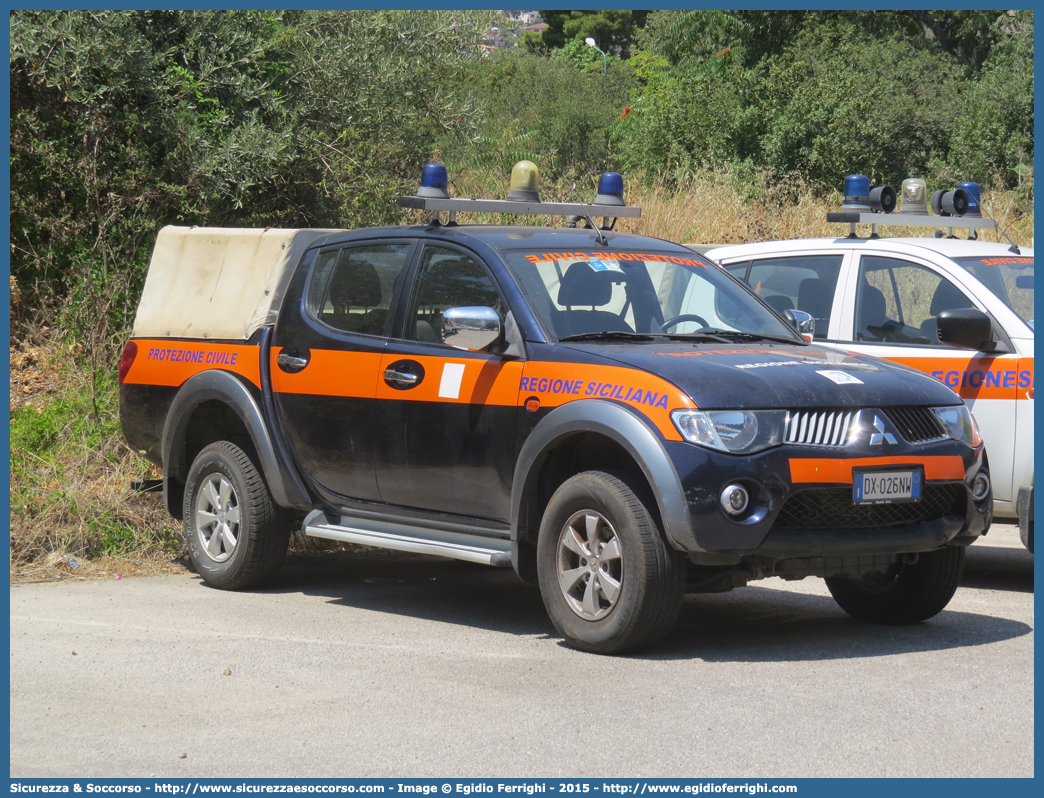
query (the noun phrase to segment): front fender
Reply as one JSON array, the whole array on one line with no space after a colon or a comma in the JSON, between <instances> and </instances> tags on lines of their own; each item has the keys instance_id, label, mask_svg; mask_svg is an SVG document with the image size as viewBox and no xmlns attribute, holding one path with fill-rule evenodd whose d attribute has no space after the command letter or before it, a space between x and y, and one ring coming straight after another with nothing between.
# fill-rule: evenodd
<instances>
[{"instance_id":1,"label":"front fender","mask_svg":"<svg viewBox=\"0 0 1044 798\"><path fill-rule=\"evenodd\" d=\"M566 435L579 432L594 432L614 441L628 452L641 469L652 489L669 542L676 548L688 552L705 551L697 544L691 525L683 488L671 461L658 435L633 412L615 403L594 399L570 402L552 410L536 426L525 442L517 459L512 489L511 520L512 540L517 541L525 497L536 487L537 474L554 442Z\"/></svg>"}]
</instances>

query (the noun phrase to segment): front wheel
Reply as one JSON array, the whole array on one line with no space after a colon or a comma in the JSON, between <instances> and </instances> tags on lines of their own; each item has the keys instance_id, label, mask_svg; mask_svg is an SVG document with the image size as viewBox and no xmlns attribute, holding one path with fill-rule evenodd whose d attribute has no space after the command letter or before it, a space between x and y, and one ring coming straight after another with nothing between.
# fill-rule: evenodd
<instances>
[{"instance_id":1,"label":"front wheel","mask_svg":"<svg viewBox=\"0 0 1044 798\"><path fill-rule=\"evenodd\" d=\"M684 592L685 556L668 545L647 505L624 480L611 474L594 471L581 473L564 482L553 495L545 511L539 535L537 551L538 577L544 604L555 627L572 647L598 653L621 653L652 645L668 633L676 619Z\"/></svg>"},{"instance_id":2,"label":"front wheel","mask_svg":"<svg viewBox=\"0 0 1044 798\"><path fill-rule=\"evenodd\" d=\"M888 624L907 624L926 620L941 612L953 597L962 576L965 559L965 547L949 546L936 551L920 554L916 563L899 565L896 570L887 574L875 574L855 579L837 577L825 579L827 586L838 605L850 615L860 620Z\"/></svg>"},{"instance_id":3,"label":"front wheel","mask_svg":"<svg viewBox=\"0 0 1044 798\"><path fill-rule=\"evenodd\" d=\"M290 524L286 513L273 501L263 477L250 455L240 447L228 441L219 441L204 448L196 457L189 471L184 499L184 524L189 553L196 571L204 580L215 587L232 590L257 587L272 581L284 562L290 536Z\"/></svg>"}]
</instances>

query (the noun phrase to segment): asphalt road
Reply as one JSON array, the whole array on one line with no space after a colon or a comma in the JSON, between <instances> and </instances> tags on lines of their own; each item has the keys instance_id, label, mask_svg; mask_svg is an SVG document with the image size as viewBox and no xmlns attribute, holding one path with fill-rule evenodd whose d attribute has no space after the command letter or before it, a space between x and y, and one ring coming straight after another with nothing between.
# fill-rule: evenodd
<instances>
[{"instance_id":1,"label":"asphalt road","mask_svg":"<svg viewBox=\"0 0 1044 798\"><path fill-rule=\"evenodd\" d=\"M562 645L544 612L539 593L504 570L427 557L377 551L334 564L295 562L286 568L278 588L254 594L214 591L191 575L11 587L11 775L97 777L638 777L1033 776L1033 558L1018 543L1017 528L997 526L970 550L964 584L945 612L923 625L896 628L862 625L838 610L821 580L769 580L725 594L688 596L669 642L642 656L611 658L578 653Z\"/></svg>"}]
</instances>

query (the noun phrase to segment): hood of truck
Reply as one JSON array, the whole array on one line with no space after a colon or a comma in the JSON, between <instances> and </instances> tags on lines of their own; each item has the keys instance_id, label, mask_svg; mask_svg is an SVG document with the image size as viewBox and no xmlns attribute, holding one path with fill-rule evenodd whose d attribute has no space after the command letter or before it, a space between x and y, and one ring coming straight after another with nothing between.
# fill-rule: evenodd
<instances>
[{"instance_id":1,"label":"hood of truck","mask_svg":"<svg viewBox=\"0 0 1044 798\"><path fill-rule=\"evenodd\" d=\"M960 403L959 397L939 381L910 368L882 359L813 346L807 347L768 342L728 344L704 343L693 344L667 341L662 343L589 343L570 345L571 349L645 371L669 381L687 393L698 407L709 409L739 409L851 408L917 405L951 405Z\"/></svg>"}]
</instances>

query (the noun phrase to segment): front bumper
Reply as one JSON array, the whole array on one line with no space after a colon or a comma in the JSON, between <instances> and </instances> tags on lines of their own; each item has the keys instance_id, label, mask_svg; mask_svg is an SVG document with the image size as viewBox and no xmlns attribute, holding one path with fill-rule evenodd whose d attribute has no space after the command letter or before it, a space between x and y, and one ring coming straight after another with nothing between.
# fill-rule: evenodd
<instances>
[{"instance_id":1,"label":"front bumper","mask_svg":"<svg viewBox=\"0 0 1044 798\"><path fill-rule=\"evenodd\" d=\"M929 551L949 544L968 545L987 529L992 519L992 493L978 501L972 499L971 484L976 474L986 467L983 446L974 448L949 440L917 446L893 446L888 456L881 456L879 447L846 447L842 449L786 445L752 455L728 455L686 443L665 444L683 487L698 551L689 552L693 561L709 564L724 563L752 554L775 560L815 557L906 554ZM851 499L853 466L876 469L905 468L916 465L924 467L925 477L921 502L879 505L854 505ZM738 482L750 492L751 504L741 516L729 517L718 500L724 487Z\"/></svg>"}]
</instances>

